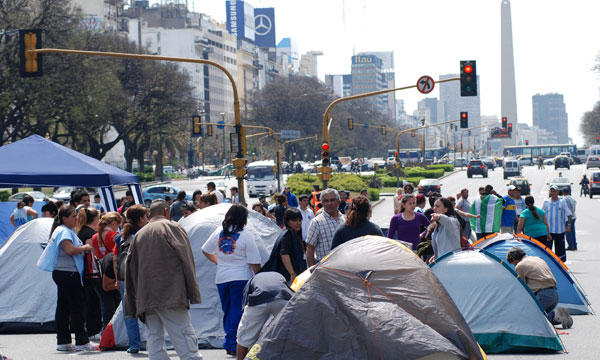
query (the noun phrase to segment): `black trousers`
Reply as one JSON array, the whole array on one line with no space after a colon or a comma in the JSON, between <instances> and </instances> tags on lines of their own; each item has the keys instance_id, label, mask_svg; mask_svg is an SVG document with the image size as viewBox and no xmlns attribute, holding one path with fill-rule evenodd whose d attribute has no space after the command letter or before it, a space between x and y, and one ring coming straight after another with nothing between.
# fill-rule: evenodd
<instances>
[{"instance_id":1,"label":"black trousers","mask_svg":"<svg viewBox=\"0 0 600 360\"><path fill-rule=\"evenodd\" d=\"M549 249L553 249L552 245L553 245L554 242L554 253L564 262L566 261L565 240L565 233L551 233L552 240L548 241L546 239L545 244Z\"/></svg>"},{"instance_id":2,"label":"black trousers","mask_svg":"<svg viewBox=\"0 0 600 360\"><path fill-rule=\"evenodd\" d=\"M55 322L57 330L57 344L71 344L71 329L75 334L76 345L86 345L89 341L85 328L85 297L84 288L81 283L81 278L79 272L71 272L56 270L52 273L53 279L57 286L58 291L56 312L55 315Z\"/></svg>"},{"instance_id":3,"label":"black trousers","mask_svg":"<svg viewBox=\"0 0 600 360\"><path fill-rule=\"evenodd\" d=\"M97 287L101 287L101 279L91 279L89 280L84 280L85 302L86 316L85 325L88 336L92 336L99 333L103 327L100 301L95 289Z\"/></svg>"},{"instance_id":4,"label":"black trousers","mask_svg":"<svg viewBox=\"0 0 600 360\"><path fill-rule=\"evenodd\" d=\"M101 283L96 289L95 289L101 305L102 321L102 325L104 329L110 322L113 316L121 301L120 290L103 291Z\"/></svg>"}]
</instances>

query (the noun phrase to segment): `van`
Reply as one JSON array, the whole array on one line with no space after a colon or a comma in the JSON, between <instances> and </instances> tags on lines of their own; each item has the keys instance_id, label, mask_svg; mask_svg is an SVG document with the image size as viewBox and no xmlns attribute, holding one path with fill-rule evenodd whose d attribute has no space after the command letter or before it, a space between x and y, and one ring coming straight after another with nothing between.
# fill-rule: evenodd
<instances>
[{"instance_id":1,"label":"van","mask_svg":"<svg viewBox=\"0 0 600 360\"><path fill-rule=\"evenodd\" d=\"M521 167L518 160L516 159L510 158L512 159L505 159L503 165L504 179L507 179L512 176L521 176Z\"/></svg>"}]
</instances>

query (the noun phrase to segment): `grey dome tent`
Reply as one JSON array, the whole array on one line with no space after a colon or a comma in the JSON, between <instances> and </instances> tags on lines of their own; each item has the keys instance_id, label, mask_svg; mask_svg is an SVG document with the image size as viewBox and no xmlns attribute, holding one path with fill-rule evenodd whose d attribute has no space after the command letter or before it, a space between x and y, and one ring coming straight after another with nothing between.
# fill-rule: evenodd
<instances>
[{"instance_id":1,"label":"grey dome tent","mask_svg":"<svg viewBox=\"0 0 600 360\"><path fill-rule=\"evenodd\" d=\"M273 321L264 328L257 342L250 350L247 359L400 359L430 359L434 358L471 359L486 359L485 355L478 345L463 317L445 289L426 264L421 261L413 252L395 240L374 236L366 236L355 239L336 248L314 268L311 275Z\"/></svg>"}]
</instances>

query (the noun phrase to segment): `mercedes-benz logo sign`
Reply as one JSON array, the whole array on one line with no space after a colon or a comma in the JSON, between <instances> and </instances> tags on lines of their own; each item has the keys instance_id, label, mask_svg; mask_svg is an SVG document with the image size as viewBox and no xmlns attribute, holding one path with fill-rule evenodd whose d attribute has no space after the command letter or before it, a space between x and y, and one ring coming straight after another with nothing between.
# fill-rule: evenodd
<instances>
[{"instance_id":1,"label":"mercedes-benz logo sign","mask_svg":"<svg viewBox=\"0 0 600 360\"><path fill-rule=\"evenodd\" d=\"M260 15L255 16L255 33L260 36L263 36L269 33L271 29L272 25L271 20L268 16L263 14L258 14Z\"/></svg>"}]
</instances>

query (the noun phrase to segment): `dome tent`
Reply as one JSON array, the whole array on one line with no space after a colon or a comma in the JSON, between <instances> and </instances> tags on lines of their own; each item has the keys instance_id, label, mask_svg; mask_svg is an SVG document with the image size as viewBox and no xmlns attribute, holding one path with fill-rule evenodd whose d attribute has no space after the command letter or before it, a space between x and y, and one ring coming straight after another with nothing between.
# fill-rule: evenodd
<instances>
[{"instance_id":1,"label":"dome tent","mask_svg":"<svg viewBox=\"0 0 600 360\"><path fill-rule=\"evenodd\" d=\"M431 270L410 250L395 240L374 236L364 236L337 247L314 268L311 275L273 321L264 328L256 344L251 348L247 358L282 358L291 360L313 358L342 359L397 359L400 353L403 359L447 358L458 359L486 359L485 354L481 350L462 316L447 292Z\"/></svg>"},{"instance_id":2,"label":"dome tent","mask_svg":"<svg viewBox=\"0 0 600 360\"><path fill-rule=\"evenodd\" d=\"M554 327L550 324L543 309L530 289L506 263L492 254L482 250L450 252L442 256L429 266L447 290L466 320L475 337L484 350L489 353L557 351L562 351L563 347Z\"/></svg>"}]
</instances>

